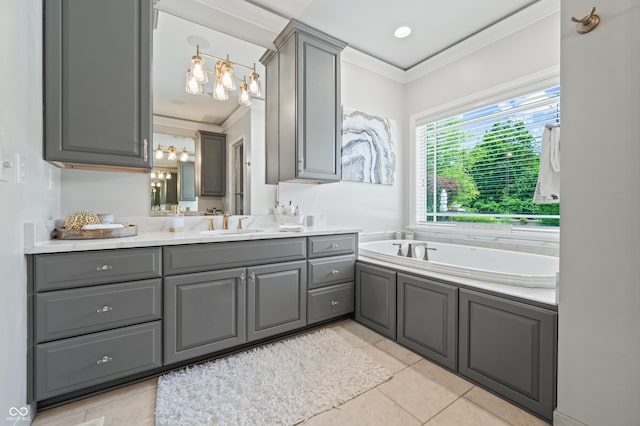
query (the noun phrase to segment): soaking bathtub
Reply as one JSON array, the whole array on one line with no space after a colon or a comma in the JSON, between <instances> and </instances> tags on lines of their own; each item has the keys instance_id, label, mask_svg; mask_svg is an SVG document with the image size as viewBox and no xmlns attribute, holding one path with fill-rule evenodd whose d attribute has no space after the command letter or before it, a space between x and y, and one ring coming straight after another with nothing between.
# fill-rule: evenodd
<instances>
[{"instance_id":1,"label":"soaking bathtub","mask_svg":"<svg viewBox=\"0 0 640 426\"><path fill-rule=\"evenodd\" d=\"M428 261L422 260L424 256L424 249L418 246L426 241L410 240L386 240L359 243L359 255L382 261L441 274L484 282L521 287L556 289L556 275L559 269L559 259L555 257L503 250L442 243L428 242ZM412 244L413 257L406 257L409 244ZM393 244L401 244L402 255L398 255L398 246Z\"/></svg>"}]
</instances>

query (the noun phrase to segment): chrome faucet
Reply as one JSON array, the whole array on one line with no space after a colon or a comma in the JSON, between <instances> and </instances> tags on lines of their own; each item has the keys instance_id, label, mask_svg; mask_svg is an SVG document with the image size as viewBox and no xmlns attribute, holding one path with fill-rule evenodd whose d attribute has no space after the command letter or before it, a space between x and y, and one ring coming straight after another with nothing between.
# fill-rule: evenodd
<instances>
[{"instance_id":1,"label":"chrome faucet","mask_svg":"<svg viewBox=\"0 0 640 426\"><path fill-rule=\"evenodd\" d=\"M431 250L435 251L438 249L428 247L428 245L425 241L425 243L422 243L416 244L415 248L419 247L423 247L424 248L424 252L423 259L421 260L427 261L429 260L428 255L428 251Z\"/></svg>"}]
</instances>

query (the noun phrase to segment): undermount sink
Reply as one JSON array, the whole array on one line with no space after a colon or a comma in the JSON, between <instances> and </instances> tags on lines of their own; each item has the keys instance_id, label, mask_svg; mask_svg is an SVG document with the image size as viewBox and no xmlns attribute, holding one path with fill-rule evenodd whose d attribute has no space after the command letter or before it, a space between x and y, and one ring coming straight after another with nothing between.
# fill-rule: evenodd
<instances>
[{"instance_id":1,"label":"undermount sink","mask_svg":"<svg viewBox=\"0 0 640 426\"><path fill-rule=\"evenodd\" d=\"M262 229L220 229L218 230L211 230L201 231L200 233L204 235L209 235L213 236L218 235L241 234L247 234L251 233L262 232Z\"/></svg>"}]
</instances>

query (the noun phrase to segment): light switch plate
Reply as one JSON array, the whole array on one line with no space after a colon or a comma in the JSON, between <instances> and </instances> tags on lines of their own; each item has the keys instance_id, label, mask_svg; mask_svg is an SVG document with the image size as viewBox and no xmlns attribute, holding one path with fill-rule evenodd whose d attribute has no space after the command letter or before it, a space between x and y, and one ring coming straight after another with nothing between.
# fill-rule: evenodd
<instances>
[{"instance_id":1,"label":"light switch plate","mask_svg":"<svg viewBox=\"0 0 640 426\"><path fill-rule=\"evenodd\" d=\"M24 184L26 176L26 169L25 164L24 157L17 153L14 156L14 164L16 172L16 184Z\"/></svg>"}]
</instances>

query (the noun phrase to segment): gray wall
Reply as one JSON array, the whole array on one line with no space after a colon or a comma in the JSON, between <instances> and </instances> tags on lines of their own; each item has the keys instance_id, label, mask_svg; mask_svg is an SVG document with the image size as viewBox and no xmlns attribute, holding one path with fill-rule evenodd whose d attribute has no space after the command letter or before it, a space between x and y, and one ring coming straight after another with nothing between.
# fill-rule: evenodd
<instances>
[{"instance_id":1,"label":"gray wall","mask_svg":"<svg viewBox=\"0 0 640 426\"><path fill-rule=\"evenodd\" d=\"M640 34L633 28L640 18L640 2L636 0L603 0L596 4L586 0L562 2L562 51L561 74L562 96L562 217L560 257L558 405L556 424L572 424L571 418L590 425L640 425L640 280L638 262L640 258L640 227L638 223L640 208L640 119ZM570 18L584 16L595 4L602 19L600 26L587 35L578 35Z\"/></svg>"},{"instance_id":2,"label":"gray wall","mask_svg":"<svg viewBox=\"0 0 640 426\"><path fill-rule=\"evenodd\" d=\"M0 268L2 292L0 301L0 424L14 424L7 419L11 407L22 408L26 403L26 361L27 339L26 284L26 267L24 251L23 223L59 217L60 173L42 160L43 125L42 120L42 2L38 0L0 1L0 55L3 59L0 68L0 146L5 159L15 161L14 154L20 154L25 166L25 177L23 185L16 182L15 168L3 171L9 182L0 182L0 198L2 205L0 212ZM51 173L52 189L48 189Z\"/></svg>"}]
</instances>

